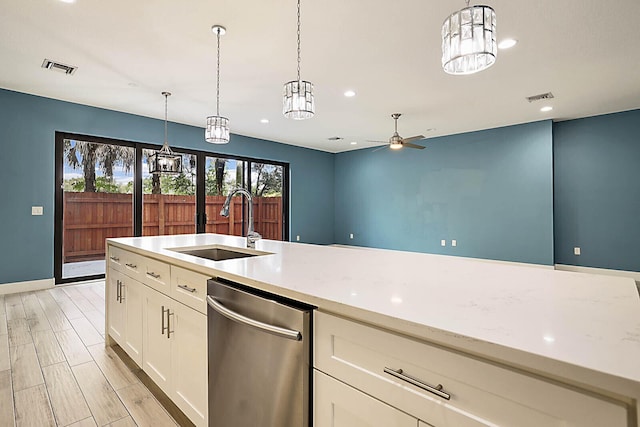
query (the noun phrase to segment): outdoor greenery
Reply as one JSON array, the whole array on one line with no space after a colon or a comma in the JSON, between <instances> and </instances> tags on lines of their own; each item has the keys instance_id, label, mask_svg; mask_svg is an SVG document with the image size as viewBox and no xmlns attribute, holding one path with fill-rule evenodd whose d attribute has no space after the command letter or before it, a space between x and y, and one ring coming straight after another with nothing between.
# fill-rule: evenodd
<instances>
[{"instance_id":1,"label":"outdoor greenery","mask_svg":"<svg viewBox=\"0 0 640 427\"><path fill-rule=\"evenodd\" d=\"M133 193L133 178L127 182L120 183L115 180L114 171L119 170L129 173L134 169L135 153L131 147L72 140L65 140L64 149L64 159L66 165L82 171L82 177L66 178L63 183L64 191L75 192ZM196 195L196 172L195 155L183 154L183 173L176 175L149 175L143 179L143 194ZM207 163L207 168L205 172L205 195L210 196L224 196L244 182L243 176L247 162L216 158ZM283 181L283 168L272 164L251 162L251 193L257 197L268 197L281 196ZM154 151L145 149L143 155L146 160ZM235 168L228 169L229 164L235 164Z\"/></svg>"}]
</instances>

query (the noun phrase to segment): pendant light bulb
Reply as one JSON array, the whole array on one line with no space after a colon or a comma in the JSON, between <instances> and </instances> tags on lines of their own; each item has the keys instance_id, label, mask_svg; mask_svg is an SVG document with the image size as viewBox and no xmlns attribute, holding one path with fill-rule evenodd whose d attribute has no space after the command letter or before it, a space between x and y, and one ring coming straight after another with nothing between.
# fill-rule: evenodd
<instances>
[{"instance_id":1,"label":"pendant light bulb","mask_svg":"<svg viewBox=\"0 0 640 427\"><path fill-rule=\"evenodd\" d=\"M220 37L226 33L226 28L220 25L214 25L211 29L217 38L217 71L216 80L217 84L216 89L216 115L208 117L205 132L205 140L210 143L217 144L227 144L230 140L229 118L220 116L219 110L220 96Z\"/></svg>"},{"instance_id":2,"label":"pendant light bulb","mask_svg":"<svg viewBox=\"0 0 640 427\"><path fill-rule=\"evenodd\" d=\"M286 118L290 118L296 120L301 120L313 117L315 110L313 87L312 83L307 81L303 81L300 77L301 49L300 48L300 0L297 0L297 80L291 81L284 85L283 94L283 113Z\"/></svg>"}]
</instances>

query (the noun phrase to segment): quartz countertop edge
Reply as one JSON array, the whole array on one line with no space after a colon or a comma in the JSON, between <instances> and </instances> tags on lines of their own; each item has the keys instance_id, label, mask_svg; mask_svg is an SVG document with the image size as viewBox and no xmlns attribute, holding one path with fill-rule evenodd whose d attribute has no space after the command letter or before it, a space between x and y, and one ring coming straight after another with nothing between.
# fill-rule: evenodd
<instances>
[{"instance_id":1,"label":"quartz countertop edge","mask_svg":"<svg viewBox=\"0 0 640 427\"><path fill-rule=\"evenodd\" d=\"M269 255L219 261L213 261L170 250L177 248L219 245L245 249L245 238L213 234L186 235L107 239L109 244L215 277L220 277L316 306L321 311L338 315L460 351L478 357L597 391L640 398L640 306L640 299L634 280L627 278L562 271L516 263L492 262L468 258L378 249L362 249L262 240L256 242L256 249Z\"/></svg>"}]
</instances>

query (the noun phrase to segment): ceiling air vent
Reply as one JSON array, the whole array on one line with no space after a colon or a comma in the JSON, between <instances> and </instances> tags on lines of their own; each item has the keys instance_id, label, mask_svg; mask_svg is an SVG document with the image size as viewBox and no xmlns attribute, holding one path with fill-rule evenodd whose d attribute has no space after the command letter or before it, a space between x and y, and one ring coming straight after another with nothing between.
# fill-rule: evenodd
<instances>
[{"instance_id":1,"label":"ceiling air vent","mask_svg":"<svg viewBox=\"0 0 640 427\"><path fill-rule=\"evenodd\" d=\"M531 96L526 98L528 102L532 102L554 98L554 96L551 92L547 92L547 93Z\"/></svg>"},{"instance_id":2,"label":"ceiling air vent","mask_svg":"<svg viewBox=\"0 0 640 427\"><path fill-rule=\"evenodd\" d=\"M338 136L335 136L327 138L329 141L337 141L345 139L343 138Z\"/></svg>"},{"instance_id":3,"label":"ceiling air vent","mask_svg":"<svg viewBox=\"0 0 640 427\"><path fill-rule=\"evenodd\" d=\"M71 75L77 70L77 67L67 65L47 59L45 59L42 64L42 68L48 69L64 73L64 74Z\"/></svg>"}]
</instances>

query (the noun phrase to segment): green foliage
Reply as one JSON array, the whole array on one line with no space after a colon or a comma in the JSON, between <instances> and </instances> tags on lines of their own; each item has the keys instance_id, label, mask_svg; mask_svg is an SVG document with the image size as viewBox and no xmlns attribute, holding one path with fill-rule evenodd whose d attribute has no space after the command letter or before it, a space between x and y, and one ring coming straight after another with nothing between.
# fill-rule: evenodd
<instances>
[{"instance_id":1,"label":"green foliage","mask_svg":"<svg viewBox=\"0 0 640 427\"><path fill-rule=\"evenodd\" d=\"M117 184L115 181L104 176L100 176L95 179L95 192L110 193L131 194L133 189L133 182L129 182L125 184ZM84 178L73 178L64 181L63 188L65 192L84 192L86 183Z\"/></svg>"},{"instance_id":2,"label":"green foliage","mask_svg":"<svg viewBox=\"0 0 640 427\"><path fill-rule=\"evenodd\" d=\"M259 163L252 163L252 192L254 196L263 197L274 197L282 195L283 177L282 175L283 169L282 167L269 164ZM255 181L253 178L255 175Z\"/></svg>"}]
</instances>

